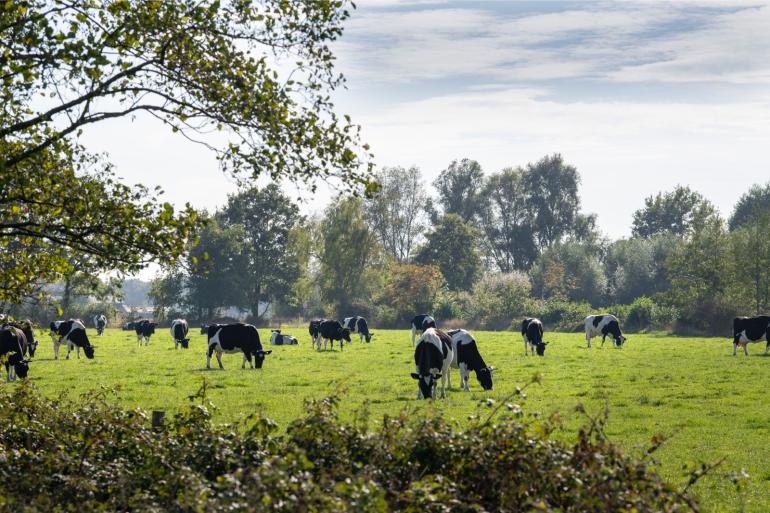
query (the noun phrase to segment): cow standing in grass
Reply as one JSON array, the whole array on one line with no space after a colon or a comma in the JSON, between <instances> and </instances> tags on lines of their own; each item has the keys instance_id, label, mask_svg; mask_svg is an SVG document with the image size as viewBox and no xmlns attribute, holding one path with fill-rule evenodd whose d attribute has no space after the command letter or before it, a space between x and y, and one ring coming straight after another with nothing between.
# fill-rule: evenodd
<instances>
[{"instance_id":1,"label":"cow standing in grass","mask_svg":"<svg viewBox=\"0 0 770 513\"><path fill-rule=\"evenodd\" d=\"M765 352L767 355L770 348L770 316L758 316L754 317L736 317L733 321L733 356L735 356L738 345L743 347L744 354L748 356L747 345L750 343L757 343L763 341L767 341Z\"/></svg>"},{"instance_id":2,"label":"cow standing in grass","mask_svg":"<svg viewBox=\"0 0 770 513\"><path fill-rule=\"evenodd\" d=\"M54 351L54 359L58 361L58 355L59 349L62 344L66 344L68 349L66 359L69 359L70 352L76 348L77 358L80 359L80 349L82 348L87 358L94 359L94 349L88 338L84 324L78 320L71 319L66 321L54 321L50 323L51 336L53 341Z\"/></svg>"},{"instance_id":3,"label":"cow standing in grass","mask_svg":"<svg viewBox=\"0 0 770 513\"><path fill-rule=\"evenodd\" d=\"M316 347L317 344L319 351L320 349L320 339L319 341L320 333L320 325L327 320L325 319L316 319L310 321L308 330L311 338L311 347Z\"/></svg>"},{"instance_id":4,"label":"cow standing in grass","mask_svg":"<svg viewBox=\"0 0 770 513\"><path fill-rule=\"evenodd\" d=\"M103 313L94 317L94 325L96 329L98 337L102 335L107 324L107 318Z\"/></svg>"},{"instance_id":5,"label":"cow standing in grass","mask_svg":"<svg viewBox=\"0 0 770 513\"><path fill-rule=\"evenodd\" d=\"M350 330L343 328L342 324L335 320L325 320L320 323L319 327L318 350L320 350L322 340L324 345L324 350L326 350L327 339L329 341L330 347L333 351L333 344L335 340L339 340L340 350L343 351L344 341L351 342L350 334Z\"/></svg>"},{"instance_id":6,"label":"cow standing in grass","mask_svg":"<svg viewBox=\"0 0 770 513\"><path fill-rule=\"evenodd\" d=\"M452 366L460 369L461 377L461 386L465 391L469 391L469 371L473 371L476 375L478 381L484 390L491 390L493 386L492 376L494 369L486 364L479 352L476 341L470 333L463 329L458 329L447 332L452 341L453 354ZM447 377L448 385L451 389L451 372L448 371Z\"/></svg>"},{"instance_id":7,"label":"cow standing in grass","mask_svg":"<svg viewBox=\"0 0 770 513\"><path fill-rule=\"evenodd\" d=\"M21 330L25 338L25 342L24 349L25 349L24 356L34 357L38 345L34 335L33 325L31 321L28 319L19 323L15 322L10 322L0 323L0 325L7 326L11 326Z\"/></svg>"},{"instance_id":8,"label":"cow standing in grass","mask_svg":"<svg viewBox=\"0 0 770 513\"><path fill-rule=\"evenodd\" d=\"M215 324L209 325L207 334L208 338L208 346L206 364L206 368L210 369L211 356L215 353L220 369L224 370L221 359L222 353L243 353L242 370L248 360L250 368L262 368L265 357L273 351L263 351L258 332L255 326L248 324L236 323L234 324ZM252 356L254 360L252 365Z\"/></svg>"},{"instance_id":9,"label":"cow standing in grass","mask_svg":"<svg viewBox=\"0 0 770 513\"><path fill-rule=\"evenodd\" d=\"M417 372L412 373L411 377L418 381L418 388L417 399L435 399L437 394L436 390L439 377L442 381L441 394L442 399L446 397L446 385L449 369L454 357L451 337L447 334L434 328L427 328L421 336L415 348L414 358Z\"/></svg>"},{"instance_id":10,"label":"cow standing in grass","mask_svg":"<svg viewBox=\"0 0 770 513\"><path fill-rule=\"evenodd\" d=\"M7 379L8 382L15 381L17 377L22 378L26 378L29 370L29 362L24 359L24 355L27 350L27 343L26 338L22 330L12 325L5 325L0 330L0 356L5 356L5 364Z\"/></svg>"},{"instance_id":11,"label":"cow standing in grass","mask_svg":"<svg viewBox=\"0 0 770 513\"><path fill-rule=\"evenodd\" d=\"M591 349L591 338L595 337L602 336L602 348L604 344L606 336L609 335L613 338L613 345L618 348L622 348L627 338L622 335L619 325L618 319L614 316L610 314L600 314L598 315L590 315L585 318L585 332L587 348Z\"/></svg>"},{"instance_id":12,"label":"cow standing in grass","mask_svg":"<svg viewBox=\"0 0 770 513\"><path fill-rule=\"evenodd\" d=\"M342 324L343 328L348 329L352 333L359 334L360 344L365 339L368 344L374 334L369 331L366 319L359 316L351 317L345 318Z\"/></svg>"},{"instance_id":13,"label":"cow standing in grass","mask_svg":"<svg viewBox=\"0 0 770 513\"><path fill-rule=\"evenodd\" d=\"M190 340L187 336L189 331L189 327L187 321L183 319L174 319L171 324L170 331L174 340L176 350L180 346L185 349L189 347L189 342Z\"/></svg>"},{"instance_id":14,"label":"cow standing in grass","mask_svg":"<svg viewBox=\"0 0 770 513\"><path fill-rule=\"evenodd\" d=\"M137 338L138 343L141 344L144 340L145 346L149 345L151 335L155 333L155 328L157 327L157 323L151 322L147 319L143 319L135 323L134 328Z\"/></svg>"},{"instance_id":15,"label":"cow standing in grass","mask_svg":"<svg viewBox=\"0 0 770 513\"><path fill-rule=\"evenodd\" d=\"M436 323L434 318L427 314L421 314L414 317L411 322L411 329L412 343L414 347L416 334L418 332L423 333L429 328L436 328Z\"/></svg>"},{"instance_id":16,"label":"cow standing in grass","mask_svg":"<svg viewBox=\"0 0 770 513\"><path fill-rule=\"evenodd\" d=\"M522 321L521 332L524 341L525 355L529 354L527 349L531 349L531 354L534 355L544 356L544 352L548 343L543 341L543 326L541 320L534 318L527 318Z\"/></svg>"}]
</instances>

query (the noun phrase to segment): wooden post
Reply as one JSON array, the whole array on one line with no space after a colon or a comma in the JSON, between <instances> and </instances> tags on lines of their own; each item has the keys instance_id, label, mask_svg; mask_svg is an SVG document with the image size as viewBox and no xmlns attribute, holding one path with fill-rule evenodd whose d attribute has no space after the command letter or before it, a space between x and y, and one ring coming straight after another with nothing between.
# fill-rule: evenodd
<instances>
[{"instance_id":1,"label":"wooden post","mask_svg":"<svg viewBox=\"0 0 770 513\"><path fill-rule=\"evenodd\" d=\"M159 430L164 426L165 411L159 410L153 410L152 412L151 425L154 430Z\"/></svg>"}]
</instances>

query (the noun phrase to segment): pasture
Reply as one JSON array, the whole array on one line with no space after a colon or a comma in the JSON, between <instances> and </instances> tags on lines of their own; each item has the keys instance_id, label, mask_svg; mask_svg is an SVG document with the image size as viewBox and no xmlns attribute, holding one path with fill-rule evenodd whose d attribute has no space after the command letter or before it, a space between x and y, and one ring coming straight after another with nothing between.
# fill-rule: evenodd
<instances>
[{"instance_id":1,"label":"pasture","mask_svg":"<svg viewBox=\"0 0 770 513\"><path fill-rule=\"evenodd\" d=\"M609 406L608 436L634 455L643 453L655 433L674 436L655 454L660 462L659 471L677 487L686 484L683 467L726 458L726 462L694 487L706 512L739 511L743 501L747 512L770 511L770 405L766 388L770 374L770 358L763 357L764 345L751 344L749 357L731 355L733 345L726 339L705 339L631 334L624 349L613 349L609 339L602 350L595 338L593 350L586 350L582 333L546 333L545 339L551 342L544 358L524 356L521 335L511 332L474 332L485 361L496 368L494 391L483 392L472 374L470 394L459 389L459 370L453 370L453 386L445 400L416 402L416 383L409 375L414 369L409 331L377 330L371 344L359 344L357 334L344 351L317 352L311 349L306 327L282 330L299 338L299 346L268 347L269 329L259 329L265 349L274 349L261 370L241 370L241 354L222 355L225 371L205 369L205 337L192 328L190 350L175 350L168 329L159 329L148 347L138 345L134 333L110 329L100 338L89 328L90 341L96 346L96 359L53 360L52 345L47 333L38 332L40 347L30 369L30 378L47 396L74 395L101 386L118 388L118 399L123 406L173 411L199 389L204 377L209 385L208 398L217 406L216 418L227 422L258 411L283 426L302 413L305 398L320 398L340 390L343 415L350 415L366 402L373 422L384 414L407 409L413 416L438 409L462 424L471 413L488 408L481 403L488 398L503 400L535 373L542 373L542 383L529 387L523 407L525 414L560 412L563 426L554 436L570 441L585 419L574 409L581 402L592 415ZM737 493L727 474L744 468L750 476L743 492Z\"/></svg>"}]
</instances>

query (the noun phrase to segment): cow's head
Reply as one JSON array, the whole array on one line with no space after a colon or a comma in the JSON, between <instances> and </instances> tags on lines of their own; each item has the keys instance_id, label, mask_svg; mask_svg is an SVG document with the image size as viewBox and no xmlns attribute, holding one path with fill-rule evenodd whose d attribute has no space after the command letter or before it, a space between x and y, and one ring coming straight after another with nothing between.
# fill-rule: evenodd
<instances>
[{"instance_id":1,"label":"cow's head","mask_svg":"<svg viewBox=\"0 0 770 513\"><path fill-rule=\"evenodd\" d=\"M366 335L365 334L365 339L367 343L369 343L374 335L375 334L371 332Z\"/></svg>"},{"instance_id":2,"label":"cow's head","mask_svg":"<svg viewBox=\"0 0 770 513\"><path fill-rule=\"evenodd\" d=\"M190 339L189 338L185 338L180 341L182 348L186 349L189 347L189 343Z\"/></svg>"},{"instance_id":3,"label":"cow's head","mask_svg":"<svg viewBox=\"0 0 770 513\"><path fill-rule=\"evenodd\" d=\"M26 378L28 374L29 366L29 360L21 360L14 364L15 375L21 378Z\"/></svg>"},{"instance_id":4,"label":"cow's head","mask_svg":"<svg viewBox=\"0 0 770 513\"><path fill-rule=\"evenodd\" d=\"M255 368L260 369L262 368L264 360L266 355L272 353L272 349L268 351L256 351L254 354L254 362Z\"/></svg>"},{"instance_id":5,"label":"cow's head","mask_svg":"<svg viewBox=\"0 0 770 513\"><path fill-rule=\"evenodd\" d=\"M207 334L208 329L208 325L204 324L201 324L200 327L200 334L204 335Z\"/></svg>"},{"instance_id":6,"label":"cow's head","mask_svg":"<svg viewBox=\"0 0 770 513\"><path fill-rule=\"evenodd\" d=\"M441 374L429 374L422 376L417 373L411 373L411 377L419 382L418 383L419 389L422 395L423 399L433 399L433 391Z\"/></svg>"},{"instance_id":7,"label":"cow's head","mask_svg":"<svg viewBox=\"0 0 770 513\"><path fill-rule=\"evenodd\" d=\"M88 359L93 359L94 357L94 347L89 345L84 347L83 348L85 354Z\"/></svg>"},{"instance_id":8,"label":"cow's head","mask_svg":"<svg viewBox=\"0 0 770 513\"><path fill-rule=\"evenodd\" d=\"M351 343L350 330L346 328L342 328L340 332L340 339Z\"/></svg>"},{"instance_id":9,"label":"cow's head","mask_svg":"<svg viewBox=\"0 0 770 513\"><path fill-rule=\"evenodd\" d=\"M535 349L536 353L540 356L544 356L544 352L548 343L549 342L545 342L541 341L542 342L535 343Z\"/></svg>"},{"instance_id":10,"label":"cow's head","mask_svg":"<svg viewBox=\"0 0 770 513\"><path fill-rule=\"evenodd\" d=\"M626 340L626 337L622 335L618 335L618 336L613 338L613 342L615 347L618 348L622 348Z\"/></svg>"},{"instance_id":11,"label":"cow's head","mask_svg":"<svg viewBox=\"0 0 770 513\"><path fill-rule=\"evenodd\" d=\"M494 367L487 367L475 371L477 379L484 390L492 390L493 386L492 376L494 371Z\"/></svg>"}]
</instances>

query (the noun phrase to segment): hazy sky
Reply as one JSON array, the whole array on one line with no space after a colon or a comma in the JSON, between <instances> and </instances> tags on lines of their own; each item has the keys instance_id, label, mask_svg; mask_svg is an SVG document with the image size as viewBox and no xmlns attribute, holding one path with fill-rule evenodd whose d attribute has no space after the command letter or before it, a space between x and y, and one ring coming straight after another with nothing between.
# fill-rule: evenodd
<instances>
[{"instance_id":1,"label":"hazy sky","mask_svg":"<svg viewBox=\"0 0 770 513\"><path fill-rule=\"evenodd\" d=\"M683 183L703 193L728 216L737 198L752 184L770 181L770 5L766 2L605 2L360 0L341 40L335 44L339 68L348 78L348 89L336 94L339 113L347 113L363 126L364 140L372 146L378 166L417 165L422 169L427 185L454 159L468 157L479 161L487 173L533 161L557 151L581 173L583 210L597 213L600 229L611 237L629 236L632 212L642 205L644 197ZM214 209L236 185L220 173L212 155L148 119L114 121L89 129L83 140L92 150L109 152L119 172L127 181L163 186L170 201ZM320 200L304 203L306 213L325 207Z\"/></svg>"}]
</instances>

